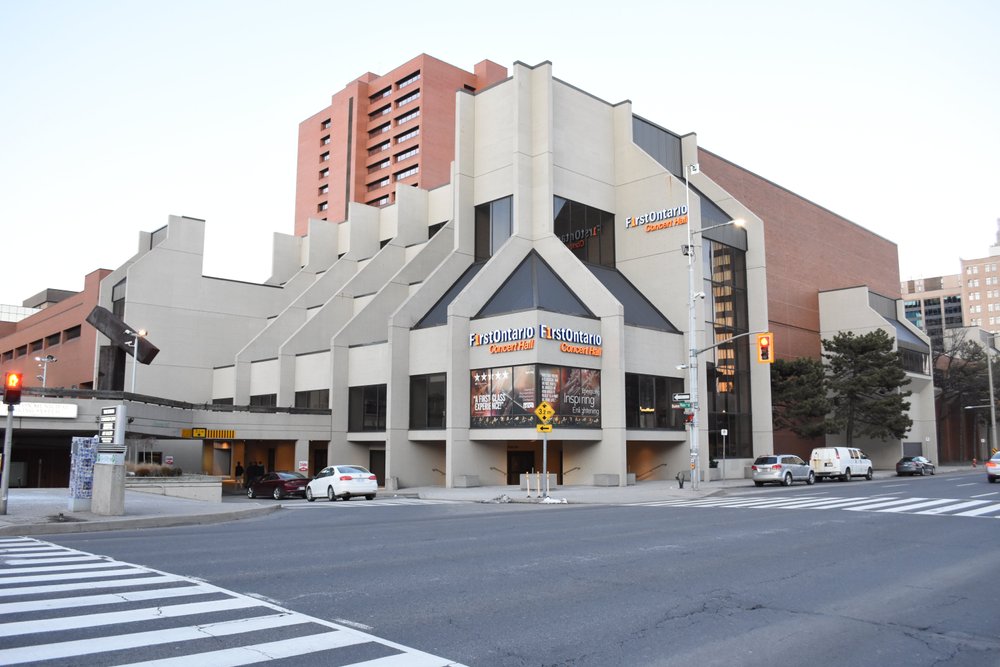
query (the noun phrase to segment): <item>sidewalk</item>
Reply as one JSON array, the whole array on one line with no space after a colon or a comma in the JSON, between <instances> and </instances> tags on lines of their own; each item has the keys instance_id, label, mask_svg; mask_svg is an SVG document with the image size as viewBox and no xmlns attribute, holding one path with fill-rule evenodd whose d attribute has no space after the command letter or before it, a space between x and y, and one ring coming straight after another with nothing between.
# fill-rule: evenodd
<instances>
[{"instance_id":1,"label":"sidewalk","mask_svg":"<svg viewBox=\"0 0 1000 667\"><path fill-rule=\"evenodd\" d=\"M125 516L106 516L68 510L69 489L9 489L6 515L0 515L0 536L57 534L217 523L266 515L281 510L283 503L299 503L305 500L272 501L247 499L243 494L224 494L222 502L206 502L131 491L125 491ZM749 478L701 482L697 491L686 481L682 490L676 481L649 481L626 487L566 486L550 489L548 502L543 500L533 487L530 498L527 491L515 486L485 486L466 488L422 487L403 488L396 492L380 490L379 499L411 498L491 503L517 503L622 504L684 498L690 499L736 492L748 492L757 489ZM969 472L984 474L982 468L973 469L963 466L938 467L938 474ZM875 480L895 478L894 471L876 471ZM824 482L811 488L820 489L833 482Z\"/></svg>"}]
</instances>

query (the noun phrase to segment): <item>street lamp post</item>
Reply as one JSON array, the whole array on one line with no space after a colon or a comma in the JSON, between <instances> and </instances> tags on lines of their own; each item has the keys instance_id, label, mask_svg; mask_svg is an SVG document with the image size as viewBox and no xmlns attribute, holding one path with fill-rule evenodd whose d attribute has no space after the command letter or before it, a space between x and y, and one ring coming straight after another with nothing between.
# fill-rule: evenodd
<instances>
[{"instance_id":1,"label":"street lamp post","mask_svg":"<svg viewBox=\"0 0 1000 667\"><path fill-rule=\"evenodd\" d=\"M36 362L40 362L39 365L43 370L40 378L42 382L42 388L47 387L47 365L58 361L59 360L51 354L42 357L36 357L34 358Z\"/></svg>"},{"instance_id":2,"label":"street lamp post","mask_svg":"<svg viewBox=\"0 0 1000 667\"><path fill-rule=\"evenodd\" d=\"M996 418L996 414L992 365L992 354L993 344L996 338L996 334L991 334L990 339L989 346L986 353L988 360L988 377L990 401L990 414L991 452L997 451Z\"/></svg>"},{"instance_id":3,"label":"street lamp post","mask_svg":"<svg viewBox=\"0 0 1000 667\"><path fill-rule=\"evenodd\" d=\"M134 330L126 329L124 333L126 335L133 336L133 341L127 344L133 348L133 365L131 377L131 393L135 394L136 375L136 371L138 363L138 351L139 339L147 335L147 331L142 329L133 331Z\"/></svg>"},{"instance_id":4,"label":"street lamp post","mask_svg":"<svg viewBox=\"0 0 1000 667\"><path fill-rule=\"evenodd\" d=\"M691 222L689 175L699 173L699 167L697 163L684 166L684 170L687 224L687 245L683 248L688 260L688 290L689 294L688 307L688 385L692 403L692 419L689 423L689 444L692 491L699 489L700 465L698 431L699 398L697 357L699 353L696 334L697 319L696 314L696 300L705 296L703 292L696 291L695 270L694 235L717 228L730 225L742 226L744 222L741 218L693 231Z\"/></svg>"}]
</instances>

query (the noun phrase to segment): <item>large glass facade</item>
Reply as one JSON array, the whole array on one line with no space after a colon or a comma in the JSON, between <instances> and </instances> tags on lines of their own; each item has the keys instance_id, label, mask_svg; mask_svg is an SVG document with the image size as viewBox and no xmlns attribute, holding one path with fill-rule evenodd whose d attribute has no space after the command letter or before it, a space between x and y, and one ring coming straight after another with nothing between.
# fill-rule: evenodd
<instances>
[{"instance_id":1,"label":"large glass facade","mask_svg":"<svg viewBox=\"0 0 1000 667\"><path fill-rule=\"evenodd\" d=\"M703 353L708 399L707 409L702 412L707 418L711 454L713 458L733 457L748 458L752 456L752 433L750 391L750 339L749 332L746 281L745 251L705 238L703 251L704 289L706 301L706 329L716 347Z\"/></svg>"}]
</instances>

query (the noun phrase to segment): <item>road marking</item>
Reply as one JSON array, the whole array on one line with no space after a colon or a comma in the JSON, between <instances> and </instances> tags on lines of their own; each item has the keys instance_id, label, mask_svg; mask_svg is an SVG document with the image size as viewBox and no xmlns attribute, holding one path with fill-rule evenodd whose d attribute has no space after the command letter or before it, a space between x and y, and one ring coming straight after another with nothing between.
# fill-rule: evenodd
<instances>
[{"instance_id":1,"label":"road marking","mask_svg":"<svg viewBox=\"0 0 1000 667\"><path fill-rule=\"evenodd\" d=\"M963 483L961 484L957 484L954 486L958 487L975 486L979 484L975 483Z\"/></svg>"},{"instance_id":2,"label":"road marking","mask_svg":"<svg viewBox=\"0 0 1000 667\"><path fill-rule=\"evenodd\" d=\"M1000 492L988 492L990 493L978 494L970 497L974 498L977 498L993 496L1000 494Z\"/></svg>"},{"instance_id":3,"label":"road marking","mask_svg":"<svg viewBox=\"0 0 1000 667\"><path fill-rule=\"evenodd\" d=\"M164 667L186 667L205 664L220 667L246 665L325 652L312 658L317 664L334 664L347 667L464 667L458 663L367 634L363 624L344 621L339 624L293 612L271 603L195 580L33 540L0 540L0 549L40 545L53 557L33 568L23 562L11 563L0 557L0 597L10 601L0 602L0 638L15 638L19 645L0 649L0 666L68 659L74 664L141 665ZM360 648L361 662L347 663L336 651L366 644L374 648ZM108 633L104 635L70 639L75 631L87 628ZM150 646L158 646L162 659L146 660ZM69 557L74 555L95 560L85 565ZM108 567L96 573L77 568L95 566ZM212 639L226 638L223 649ZM99 581L89 580L94 573L107 579ZM52 560L69 559L58 568ZM137 602L149 602L148 606L133 606ZM53 595L51 599L36 599L42 595Z\"/></svg>"},{"instance_id":4,"label":"road marking","mask_svg":"<svg viewBox=\"0 0 1000 667\"><path fill-rule=\"evenodd\" d=\"M953 505L949 505L928 510L917 512L917 514L927 514L931 515L954 511L985 504L989 501L969 500L971 501L960 502Z\"/></svg>"},{"instance_id":5,"label":"road marking","mask_svg":"<svg viewBox=\"0 0 1000 667\"><path fill-rule=\"evenodd\" d=\"M993 512L1000 512L1000 503L995 503L983 507L956 514L956 516L968 516L972 517L979 516Z\"/></svg>"},{"instance_id":6,"label":"road marking","mask_svg":"<svg viewBox=\"0 0 1000 667\"><path fill-rule=\"evenodd\" d=\"M898 492L883 495L841 499L809 496L788 497L783 499L759 498L755 501L744 495L734 498L674 499L625 504L634 507L667 507L777 509L814 509L818 510L837 509L865 512L906 513L943 516L955 516L1000 518L1000 504L982 500L966 500L947 498L898 497ZM987 516L994 513L998 516ZM963 512L957 510L968 509Z\"/></svg>"}]
</instances>

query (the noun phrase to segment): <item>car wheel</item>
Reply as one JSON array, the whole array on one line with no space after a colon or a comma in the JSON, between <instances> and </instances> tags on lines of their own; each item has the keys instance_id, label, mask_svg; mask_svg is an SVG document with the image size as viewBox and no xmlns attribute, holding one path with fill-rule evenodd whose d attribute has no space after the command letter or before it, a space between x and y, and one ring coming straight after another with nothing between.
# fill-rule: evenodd
<instances>
[{"instance_id":1,"label":"car wheel","mask_svg":"<svg viewBox=\"0 0 1000 667\"><path fill-rule=\"evenodd\" d=\"M336 497L332 486L329 486L327 490L327 497L330 502L336 501Z\"/></svg>"},{"instance_id":2,"label":"car wheel","mask_svg":"<svg viewBox=\"0 0 1000 667\"><path fill-rule=\"evenodd\" d=\"M272 495L275 500L281 500L284 496L284 495L280 487L275 487L273 491Z\"/></svg>"},{"instance_id":3,"label":"car wheel","mask_svg":"<svg viewBox=\"0 0 1000 667\"><path fill-rule=\"evenodd\" d=\"M936 474L935 473L936 469L933 467L930 468L930 473L932 476Z\"/></svg>"},{"instance_id":4,"label":"car wheel","mask_svg":"<svg viewBox=\"0 0 1000 667\"><path fill-rule=\"evenodd\" d=\"M307 487L305 492L305 496L308 502L313 502L315 501L315 497L310 487Z\"/></svg>"},{"instance_id":5,"label":"car wheel","mask_svg":"<svg viewBox=\"0 0 1000 667\"><path fill-rule=\"evenodd\" d=\"M922 476L926 475L925 474L925 470L922 466L919 471L919 475Z\"/></svg>"},{"instance_id":6,"label":"car wheel","mask_svg":"<svg viewBox=\"0 0 1000 667\"><path fill-rule=\"evenodd\" d=\"M351 499L351 495L349 494L344 494L346 495L342 496L342 500L347 501L348 501Z\"/></svg>"},{"instance_id":7,"label":"car wheel","mask_svg":"<svg viewBox=\"0 0 1000 667\"><path fill-rule=\"evenodd\" d=\"M782 484L784 486L791 486L793 481L793 479L791 473L786 473L786 474L783 479Z\"/></svg>"},{"instance_id":8,"label":"car wheel","mask_svg":"<svg viewBox=\"0 0 1000 667\"><path fill-rule=\"evenodd\" d=\"M841 478L841 480L847 482L851 481L851 472L850 468L847 468Z\"/></svg>"},{"instance_id":9,"label":"car wheel","mask_svg":"<svg viewBox=\"0 0 1000 667\"><path fill-rule=\"evenodd\" d=\"M996 481L996 477L994 476L988 476L988 482L991 483L995 483Z\"/></svg>"},{"instance_id":10,"label":"car wheel","mask_svg":"<svg viewBox=\"0 0 1000 667\"><path fill-rule=\"evenodd\" d=\"M248 487L247 492L247 497L251 499L257 498L256 497L256 495L253 489L253 487Z\"/></svg>"},{"instance_id":11,"label":"car wheel","mask_svg":"<svg viewBox=\"0 0 1000 667\"><path fill-rule=\"evenodd\" d=\"M812 485L815 483L816 479L814 474L811 470L807 476L806 483L808 485Z\"/></svg>"},{"instance_id":12,"label":"car wheel","mask_svg":"<svg viewBox=\"0 0 1000 667\"><path fill-rule=\"evenodd\" d=\"M364 497L368 500L374 500L376 496L374 495L376 494L369 494Z\"/></svg>"},{"instance_id":13,"label":"car wheel","mask_svg":"<svg viewBox=\"0 0 1000 667\"><path fill-rule=\"evenodd\" d=\"M871 481L873 478L873 471L870 467L867 471L865 476L866 480Z\"/></svg>"},{"instance_id":14,"label":"car wheel","mask_svg":"<svg viewBox=\"0 0 1000 667\"><path fill-rule=\"evenodd\" d=\"M763 482L757 481L754 482L754 483L756 487L761 487L763 486ZM993 481L992 479L989 481Z\"/></svg>"}]
</instances>

